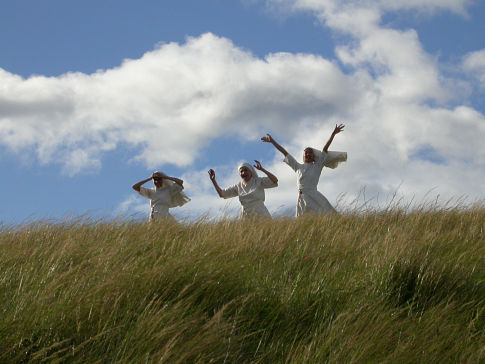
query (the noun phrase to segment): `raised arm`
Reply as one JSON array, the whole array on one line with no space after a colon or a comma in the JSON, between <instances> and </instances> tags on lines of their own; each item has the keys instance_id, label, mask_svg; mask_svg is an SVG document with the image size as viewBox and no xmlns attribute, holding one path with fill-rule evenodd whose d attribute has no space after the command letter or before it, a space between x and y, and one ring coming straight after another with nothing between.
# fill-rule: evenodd
<instances>
[{"instance_id":1,"label":"raised arm","mask_svg":"<svg viewBox=\"0 0 485 364\"><path fill-rule=\"evenodd\" d=\"M256 169L261 171L266 174L271 181L275 184L279 183L277 177L262 167L261 163L259 161L255 160L254 160L256 164L254 166Z\"/></svg>"},{"instance_id":2,"label":"raised arm","mask_svg":"<svg viewBox=\"0 0 485 364\"><path fill-rule=\"evenodd\" d=\"M288 152L273 139L270 134L266 134L267 136L261 138L262 141L264 142L273 144L275 148L279 151L286 157L288 154Z\"/></svg>"},{"instance_id":3,"label":"raised arm","mask_svg":"<svg viewBox=\"0 0 485 364\"><path fill-rule=\"evenodd\" d=\"M141 186L147 182L151 180L152 180L153 176L152 174L152 176L148 178L138 182L133 185L132 187L135 191L140 192Z\"/></svg>"},{"instance_id":4,"label":"raised arm","mask_svg":"<svg viewBox=\"0 0 485 364\"><path fill-rule=\"evenodd\" d=\"M216 172L212 169L211 168L208 172L211 180L219 196L219 197L224 198L222 193L222 189L221 189L216 180L215 173Z\"/></svg>"},{"instance_id":5,"label":"raised arm","mask_svg":"<svg viewBox=\"0 0 485 364\"><path fill-rule=\"evenodd\" d=\"M341 124L340 125L336 125L335 128L326 144L325 145L322 150L323 152L327 152L333 140L335 135L343 131L345 125Z\"/></svg>"}]
</instances>

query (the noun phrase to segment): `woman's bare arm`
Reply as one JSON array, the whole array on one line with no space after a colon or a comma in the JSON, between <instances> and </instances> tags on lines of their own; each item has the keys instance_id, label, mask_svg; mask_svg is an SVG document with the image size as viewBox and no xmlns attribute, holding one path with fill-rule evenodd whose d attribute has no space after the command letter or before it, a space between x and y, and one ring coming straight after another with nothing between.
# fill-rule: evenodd
<instances>
[{"instance_id":1,"label":"woman's bare arm","mask_svg":"<svg viewBox=\"0 0 485 364\"><path fill-rule=\"evenodd\" d=\"M222 190L219 186L216 180L215 173L216 172L212 169L211 168L208 172L211 180L219 196L219 197L224 198L222 194Z\"/></svg>"},{"instance_id":2,"label":"woman's bare arm","mask_svg":"<svg viewBox=\"0 0 485 364\"><path fill-rule=\"evenodd\" d=\"M286 157L288 154L288 152L272 138L270 134L266 134L267 136L261 138L262 141L264 142L273 144L275 148L279 151Z\"/></svg>"},{"instance_id":3,"label":"woman's bare arm","mask_svg":"<svg viewBox=\"0 0 485 364\"><path fill-rule=\"evenodd\" d=\"M132 187L135 191L140 192L141 186L147 182L151 180L152 180L153 176L152 174L152 176L148 178L138 182L133 185Z\"/></svg>"},{"instance_id":4,"label":"woman's bare arm","mask_svg":"<svg viewBox=\"0 0 485 364\"><path fill-rule=\"evenodd\" d=\"M322 150L323 152L327 152L333 140L335 135L343 131L345 125L341 124L340 125L336 125L335 128L326 144L325 145Z\"/></svg>"},{"instance_id":5,"label":"woman's bare arm","mask_svg":"<svg viewBox=\"0 0 485 364\"><path fill-rule=\"evenodd\" d=\"M263 168L260 162L256 160L254 160L256 164L253 166L257 169L261 171L266 174L271 181L275 184L279 183L277 177L270 172Z\"/></svg>"}]
</instances>

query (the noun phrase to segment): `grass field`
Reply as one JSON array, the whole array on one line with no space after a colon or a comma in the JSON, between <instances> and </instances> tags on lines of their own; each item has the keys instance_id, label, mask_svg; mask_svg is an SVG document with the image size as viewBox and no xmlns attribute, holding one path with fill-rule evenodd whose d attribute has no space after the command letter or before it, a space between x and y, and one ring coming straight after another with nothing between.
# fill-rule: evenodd
<instances>
[{"instance_id":1,"label":"grass field","mask_svg":"<svg viewBox=\"0 0 485 364\"><path fill-rule=\"evenodd\" d=\"M485 209L481 207L405 211L398 209L381 212L263 221L198 221L185 224L167 223L114 223L83 220L59 223L38 222L0 228L0 362L146 363L404 363L485 363Z\"/></svg>"}]
</instances>

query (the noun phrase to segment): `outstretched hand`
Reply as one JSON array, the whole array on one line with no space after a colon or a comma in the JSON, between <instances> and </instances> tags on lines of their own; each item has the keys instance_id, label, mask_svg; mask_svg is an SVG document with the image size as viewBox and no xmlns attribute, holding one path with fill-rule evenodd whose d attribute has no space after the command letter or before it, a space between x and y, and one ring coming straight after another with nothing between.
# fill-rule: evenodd
<instances>
[{"instance_id":1,"label":"outstretched hand","mask_svg":"<svg viewBox=\"0 0 485 364\"><path fill-rule=\"evenodd\" d=\"M215 171L212 169L211 168L208 172L209 175L211 180L214 181L215 179Z\"/></svg>"},{"instance_id":2,"label":"outstretched hand","mask_svg":"<svg viewBox=\"0 0 485 364\"><path fill-rule=\"evenodd\" d=\"M336 125L334 130L333 133L335 135L343 131L343 130L345 126L344 124L339 124L341 125Z\"/></svg>"},{"instance_id":3,"label":"outstretched hand","mask_svg":"<svg viewBox=\"0 0 485 364\"><path fill-rule=\"evenodd\" d=\"M262 141L265 142L269 143L273 143L274 140L273 139L270 134L266 134L267 136L261 138Z\"/></svg>"},{"instance_id":4,"label":"outstretched hand","mask_svg":"<svg viewBox=\"0 0 485 364\"><path fill-rule=\"evenodd\" d=\"M253 161L256 163L254 166L256 169L262 171L263 169L263 168L260 162L256 160Z\"/></svg>"}]
</instances>

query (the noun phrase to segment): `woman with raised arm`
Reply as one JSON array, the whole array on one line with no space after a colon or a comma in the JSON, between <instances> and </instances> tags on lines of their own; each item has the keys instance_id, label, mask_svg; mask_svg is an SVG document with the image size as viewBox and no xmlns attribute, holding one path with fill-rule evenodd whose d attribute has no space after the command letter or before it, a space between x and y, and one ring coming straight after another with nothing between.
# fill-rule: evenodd
<instances>
[{"instance_id":1,"label":"woman with raised arm","mask_svg":"<svg viewBox=\"0 0 485 364\"><path fill-rule=\"evenodd\" d=\"M211 168L208 172L211 180L219 196L225 199L238 196L242 207L242 217L249 217L247 216L256 217L261 216L268 217L272 217L264 204L265 198L265 193L264 189L277 187L278 183L278 178L262 167L261 163L256 160L254 167L248 163L243 163L237 168L242 181L225 189L221 189L217 183L215 173ZM266 174L267 177L259 177L256 171L256 169Z\"/></svg>"},{"instance_id":2,"label":"woman with raised arm","mask_svg":"<svg viewBox=\"0 0 485 364\"><path fill-rule=\"evenodd\" d=\"M133 185L132 188L144 197L150 199L151 212L148 220L151 221L162 218L166 218L173 219L169 212L169 208L181 206L190 201L190 199L183 193L183 180L174 177L170 177L161 172L157 171L152 174L152 176ZM151 180L152 180L156 188L146 188L141 186Z\"/></svg>"},{"instance_id":3,"label":"woman with raised arm","mask_svg":"<svg viewBox=\"0 0 485 364\"><path fill-rule=\"evenodd\" d=\"M297 217L309 212L320 213L327 213L336 212L325 196L317 190L318 183L323 167L336 168L339 163L347 160L347 152L332 152L327 150L336 135L344 130L344 124L336 125L329 139L321 151L315 149L310 147L305 148L303 155L303 164L297 162L293 157L268 134L260 139L264 142L270 143L285 156L284 162L288 164L296 173L297 177L297 186L299 193L296 209L296 215Z\"/></svg>"}]
</instances>

